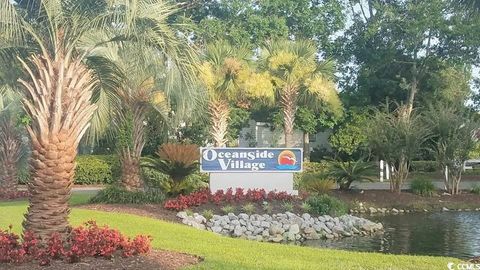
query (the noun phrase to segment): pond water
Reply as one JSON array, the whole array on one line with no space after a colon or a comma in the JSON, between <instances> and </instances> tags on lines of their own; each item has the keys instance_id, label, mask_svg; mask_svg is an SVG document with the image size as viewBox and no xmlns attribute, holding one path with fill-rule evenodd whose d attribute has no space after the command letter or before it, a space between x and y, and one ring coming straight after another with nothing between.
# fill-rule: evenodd
<instances>
[{"instance_id":1,"label":"pond water","mask_svg":"<svg viewBox=\"0 0 480 270\"><path fill-rule=\"evenodd\" d=\"M385 228L385 233L369 237L356 237L346 238L339 240L318 240L306 241L304 245L316 247L323 247L350 250L363 251L368 251L399 254L409 254L443 256L447 256L461 258L471 258L476 256L480 256L480 212L441 212L437 213L415 213L399 215L379 216L366 217L377 222L382 222Z\"/></svg>"}]
</instances>

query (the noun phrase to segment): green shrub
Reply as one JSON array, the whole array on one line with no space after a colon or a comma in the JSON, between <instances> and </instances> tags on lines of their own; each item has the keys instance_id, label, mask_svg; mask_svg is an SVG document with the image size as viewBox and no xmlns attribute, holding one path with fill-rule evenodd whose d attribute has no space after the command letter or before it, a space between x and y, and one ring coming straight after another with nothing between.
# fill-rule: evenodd
<instances>
[{"instance_id":1,"label":"green shrub","mask_svg":"<svg viewBox=\"0 0 480 270\"><path fill-rule=\"evenodd\" d=\"M293 206L292 202L286 201L282 204L282 207L285 211L290 212L292 212L294 208L294 204Z\"/></svg>"},{"instance_id":2,"label":"green shrub","mask_svg":"<svg viewBox=\"0 0 480 270\"><path fill-rule=\"evenodd\" d=\"M434 193L436 189L432 181L424 178L416 178L411 181L410 186L410 190L411 188L412 192L418 195L425 196L432 196Z\"/></svg>"},{"instance_id":3,"label":"green shrub","mask_svg":"<svg viewBox=\"0 0 480 270\"><path fill-rule=\"evenodd\" d=\"M473 184L471 191L473 194L480 195L480 185L476 184L474 186Z\"/></svg>"},{"instance_id":4,"label":"green shrub","mask_svg":"<svg viewBox=\"0 0 480 270\"><path fill-rule=\"evenodd\" d=\"M262 207L264 211L268 214L271 214L273 210L273 206L267 203L262 206Z\"/></svg>"},{"instance_id":5,"label":"green shrub","mask_svg":"<svg viewBox=\"0 0 480 270\"><path fill-rule=\"evenodd\" d=\"M245 204L242 208L242 209L245 213L250 215L254 213L255 213L256 209L255 205L251 203L249 203Z\"/></svg>"},{"instance_id":6,"label":"green shrub","mask_svg":"<svg viewBox=\"0 0 480 270\"><path fill-rule=\"evenodd\" d=\"M309 197L305 202L310 205L312 214L321 215L326 215L326 214L334 216L339 216L347 213L347 208L346 204L342 201L336 198L323 194L325 195L317 195Z\"/></svg>"},{"instance_id":7,"label":"green shrub","mask_svg":"<svg viewBox=\"0 0 480 270\"><path fill-rule=\"evenodd\" d=\"M77 165L75 171L74 183L80 185L103 184L112 184L119 178L121 171L119 160L115 155L79 155L76 159ZM27 166L25 165L18 171L19 175L19 183L26 184L30 178L30 173Z\"/></svg>"},{"instance_id":8,"label":"green shrub","mask_svg":"<svg viewBox=\"0 0 480 270\"><path fill-rule=\"evenodd\" d=\"M157 188L161 189L166 195L171 197L180 194L187 194L192 192L196 190L208 187L208 174L197 172L189 176L183 181L179 184L174 184L168 175L162 173L152 168L146 167L142 167L143 177L146 186Z\"/></svg>"},{"instance_id":9,"label":"green shrub","mask_svg":"<svg viewBox=\"0 0 480 270\"><path fill-rule=\"evenodd\" d=\"M221 208L222 212L226 214L230 213L234 213L235 211L235 207L230 205L227 205Z\"/></svg>"},{"instance_id":10,"label":"green shrub","mask_svg":"<svg viewBox=\"0 0 480 270\"><path fill-rule=\"evenodd\" d=\"M303 172L306 173L322 173L327 171L329 165L327 163L323 162L306 162L304 163L303 164Z\"/></svg>"},{"instance_id":11,"label":"green shrub","mask_svg":"<svg viewBox=\"0 0 480 270\"><path fill-rule=\"evenodd\" d=\"M411 164L411 170L415 172L434 172L438 171L438 162L436 161L412 161Z\"/></svg>"},{"instance_id":12,"label":"green shrub","mask_svg":"<svg viewBox=\"0 0 480 270\"><path fill-rule=\"evenodd\" d=\"M124 204L131 204L154 203L161 203L165 200L165 196L160 190L156 189L148 189L145 191L128 191L120 187L116 186L109 186L96 194L90 201L91 203Z\"/></svg>"},{"instance_id":13,"label":"green shrub","mask_svg":"<svg viewBox=\"0 0 480 270\"><path fill-rule=\"evenodd\" d=\"M369 175L372 168L372 164L367 162L363 162L360 158L359 160L346 162L340 161L333 161L329 162L330 165L328 170L327 175L335 180L338 185L340 190L350 190L352 182L370 181Z\"/></svg>"},{"instance_id":14,"label":"green shrub","mask_svg":"<svg viewBox=\"0 0 480 270\"><path fill-rule=\"evenodd\" d=\"M328 164L324 162L304 162L303 165L303 172L298 173L294 173L294 182L295 188L300 188L303 176L307 174L321 174L326 172L328 167Z\"/></svg>"},{"instance_id":15,"label":"green shrub","mask_svg":"<svg viewBox=\"0 0 480 270\"><path fill-rule=\"evenodd\" d=\"M208 221L213 218L214 213L213 210L208 209L210 210L205 210L202 212L202 216L205 217L206 220Z\"/></svg>"},{"instance_id":16,"label":"green shrub","mask_svg":"<svg viewBox=\"0 0 480 270\"><path fill-rule=\"evenodd\" d=\"M79 156L77 159L77 166L75 172L75 184L110 184L114 181L111 167L106 161L96 156Z\"/></svg>"},{"instance_id":17,"label":"green shrub","mask_svg":"<svg viewBox=\"0 0 480 270\"><path fill-rule=\"evenodd\" d=\"M331 190L335 188L335 183L333 180L326 178L325 177L322 173L304 173L299 184L299 188L302 190L313 193L320 194L328 193Z\"/></svg>"},{"instance_id":18,"label":"green shrub","mask_svg":"<svg viewBox=\"0 0 480 270\"><path fill-rule=\"evenodd\" d=\"M188 177L198 171L199 150L197 145L189 144L165 144L159 147L156 153L158 157L156 158L144 158L142 161L142 167L146 167L157 171L158 172L169 176L168 179L161 182L162 188L168 195L173 197L182 194L186 194L192 191L192 183L187 180Z\"/></svg>"},{"instance_id":19,"label":"green shrub","mask_svg":"<svg viewBox=\"0 0 480 270\"><path fill-rule=\"evenodd\" d=\"M312 207L307 202L303 202L301 206L301 209L306 213L311 213L312 211Z\"/></svg>"}]
</instances>

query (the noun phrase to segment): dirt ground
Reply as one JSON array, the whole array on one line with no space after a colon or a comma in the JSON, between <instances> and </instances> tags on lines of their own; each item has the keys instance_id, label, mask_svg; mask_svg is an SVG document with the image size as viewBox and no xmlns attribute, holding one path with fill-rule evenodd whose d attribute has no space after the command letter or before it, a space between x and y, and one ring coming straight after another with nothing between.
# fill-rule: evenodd
<instances>
[{"instance_id":1,"label":"dirt ground","mask_svg":"<svg viewBox=\"0 0 480 270\"><path fill-rule=\"evenodd\" d=\"M18 265L6 264L0 264L0 270L8 270L67 270L126 270L149 269L174 270L179 269L199 263L202 259L198 257L186 254L168 251L158 250L152 250L149 254L129 257L128 258L116 257L111 259L97 258L84 258L81 262L72 264L62 261L53 261L50 266L40 266L35 262Z\"/></svg>"}]
</instances>

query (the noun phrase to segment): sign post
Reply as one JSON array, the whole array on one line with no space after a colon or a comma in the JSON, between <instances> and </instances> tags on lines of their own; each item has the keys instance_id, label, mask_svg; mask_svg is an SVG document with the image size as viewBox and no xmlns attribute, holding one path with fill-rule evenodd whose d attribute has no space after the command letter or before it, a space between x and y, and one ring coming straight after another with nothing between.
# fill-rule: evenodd
<instances>
[{"instance_id":1,"label":"sign post","mask_svg":"<svg viewBox=\"0 0 480 270\"><path fill-rule=\"evenodd\" d=\"M258 189L263 189L268 192L270 191L285 192L292 194L298 193L293 188L293 173L302 171L303 150L300 148L201 148L200 151L201 162L200 167L201 172L205 172L210 173L210 189L213 194L218 190L225 190L229 188Z\"/></svg>"}]
</instances>

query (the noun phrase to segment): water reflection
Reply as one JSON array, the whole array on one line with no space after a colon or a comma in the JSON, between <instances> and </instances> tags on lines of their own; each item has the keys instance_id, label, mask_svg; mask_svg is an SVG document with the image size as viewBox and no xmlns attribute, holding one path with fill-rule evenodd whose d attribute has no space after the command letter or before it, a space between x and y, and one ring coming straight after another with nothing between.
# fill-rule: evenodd
<instances>
[{"instance_id":1,"label":"water reflection","mask_svg":"<svg viewBox=\"0 0 480 270\"><path fill-rule=\"evenodd\" d=\"M372 251L399 254L412 254L425 255L448 256L462 258L470 258L476 256L480 256L480 212L443 212L441 213L419 213L391 216L378 216L369 218L378 222L382 222L386 229L384 234L380 234L372 237L361 237L345 238L341 240L329 240L307 241L304 245L342 249L364 251Z\"/></svg>"}]
</instances>

